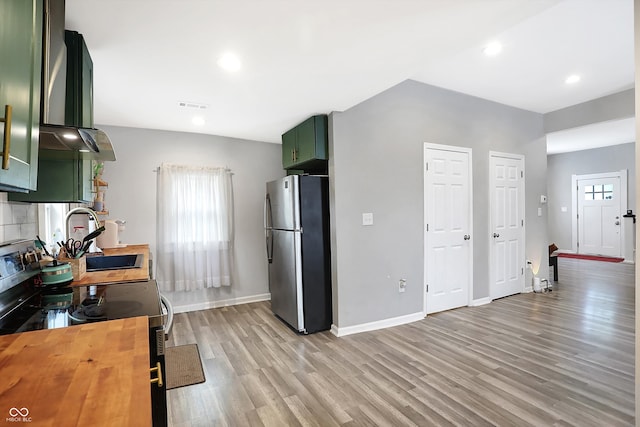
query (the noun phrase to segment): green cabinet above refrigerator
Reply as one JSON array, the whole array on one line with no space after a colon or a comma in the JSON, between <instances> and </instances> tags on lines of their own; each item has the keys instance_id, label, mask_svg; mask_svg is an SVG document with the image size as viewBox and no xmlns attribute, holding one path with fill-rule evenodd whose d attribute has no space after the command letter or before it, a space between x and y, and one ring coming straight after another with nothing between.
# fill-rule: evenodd
<instances>
[{"instance_id":1,"label":"green cabinet above refrigerator","mask_svg":"<svg viewBox=\"0 0 640 427\"><path fill-rule=\"evenodd\" d=\"M326 173L328 157L328 135L327 124L328 120L326 115L317 115L309 118L292 129L286 132L282 136L282 158L283 168L289 170L293 169L311 173Z\"/></svg>"}]
</instances>

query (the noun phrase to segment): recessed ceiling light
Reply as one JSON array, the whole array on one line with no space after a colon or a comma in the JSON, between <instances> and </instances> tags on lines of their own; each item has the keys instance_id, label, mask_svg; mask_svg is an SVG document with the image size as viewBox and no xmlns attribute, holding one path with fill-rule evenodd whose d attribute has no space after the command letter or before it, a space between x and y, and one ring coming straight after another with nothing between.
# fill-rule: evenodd
<instances>
[{"instance_id":1,"label":"recessed ceiling light","mask_svg":"<svg viewBox=\"0 0 640 427\"><path fill-rule=\"evenodd\" d=\"M568 76L565 81L566 84L574 84L580 81L581 77L579 75L575 74Z\"/></svg>"},{"instance_id":2,"label":"recessed ceiling light","mask_svg":"<svg viewBox=\"0 0 640 427\"><path fill-rule=\"evenodd\" d=\"M502 44L496 41L488 44L482 49L483 53L487 56L495 56L499 54L502 50Z\"/></svg>"},{"instance_id":3,"label":"recessed ceiling light","mask_svg":"<svg viewBox=\"0 0 640 427\"><path fill-rule=\"evenodd\" d=\"M234 53L227 52L220 57L217 62L218 66L226 71L231 72L235 72L241 70L241 62L237 55L233 54Z\"/></svg>"},{"instance_id":4,"label":"recessed ceiling light","mask_svg":"<svg viewBox=\"0 0 640 427\"><path fill-rule=\"evenodd\" d=\"M206 123L203 117L197 116L192 118L192 123L197 126L201 126L205 124Z\"/></svg>"}]
</instances>

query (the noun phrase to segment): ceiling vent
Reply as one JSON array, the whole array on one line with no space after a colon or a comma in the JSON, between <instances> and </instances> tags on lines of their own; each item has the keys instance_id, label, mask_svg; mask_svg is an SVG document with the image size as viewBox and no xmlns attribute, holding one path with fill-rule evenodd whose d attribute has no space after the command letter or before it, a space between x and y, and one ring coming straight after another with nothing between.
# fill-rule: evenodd
<instances>
[{"instance_id":1,"label":"ceiling vent","mask_svg":"<svg viewBox=\"0 0 640 427\"><path fill-rule=\"evenodd\" d=\"M178 101L178 106L182 108L198 110L205 110L210 106L207 104L194 102Z\"/></svg>"}]
</instances>

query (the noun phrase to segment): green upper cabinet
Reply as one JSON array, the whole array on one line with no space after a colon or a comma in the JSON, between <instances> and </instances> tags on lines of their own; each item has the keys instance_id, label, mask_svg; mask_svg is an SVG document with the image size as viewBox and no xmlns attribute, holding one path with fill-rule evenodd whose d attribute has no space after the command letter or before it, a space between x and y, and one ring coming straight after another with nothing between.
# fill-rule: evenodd
<instances>
[{"instance_id":1,"label":"green upper cabinet","mask_svg":"<svg viewBox=\"0 0 640 427\"><path fill-rule=\"evenodd\" d=\"M282 154L283 168L300 170L306 172L319 172L326 173L328 156L328 140L327 119L327 115L317 115L311 117L292 129L282 135Z\"/></svg>"},{"instance_id":2,"label":"green upper cabinet","mask_svg":"<svg viewBox=\"0 0 640 427\"><path fill-rule=\"evenodd\" d=\"M10 161L0 169L0 190L23 191L35 189L37 181L38 145L39 134L42 48L42 23L43 5L42 0L0 0L0 110L0 116L4 118L6 105L10 106L12 111L10 123L0 123L0 130L2 137L10 126L8 152ZM2 143L3 154L7 147Z\"/></svg>"},{"instance_id":3,"label":"green upper cabinet","mask_svg":"<svg viewBox=\"0 0 640 427\"><path fill-rule=\"evenodd\" d=\"M74 202L87 203L93 201L92 186L92 169L91 160L81 158L82 153L56 150L40 150L38 169L38 190L27 193L8 193L8 200L13 201L50 203L61 202Z\"/></svg>"},{"instance_id":4,"label":"green upper cabinet","mask_svg":"<svg viewBox=\"0 0 640 427\"><path fill-rule=\"evenodd\" d=\"M282 160L283 168L286 169L291 168L295 163L295 155L297 144L297 128L293 128L282 135Z\"/></svg>"},{"instance_id":5,"label":"green upper cabinet","mask_svg":"<svg viewBox=\"0 0 640 427\"><path fill-rule=\"evenodd\" d=\"M71 126L87 127L91 128L94 124L93 119L93 63L82 34L75 31L65 30L65 42L67 49L67 60L65 124Z\"/></svg>"}]
</instances>

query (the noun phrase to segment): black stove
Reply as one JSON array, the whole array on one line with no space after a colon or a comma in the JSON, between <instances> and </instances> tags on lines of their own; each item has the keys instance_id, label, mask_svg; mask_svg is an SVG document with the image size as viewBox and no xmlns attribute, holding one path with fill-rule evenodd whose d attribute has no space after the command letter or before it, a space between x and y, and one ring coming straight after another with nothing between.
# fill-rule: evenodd
<instances>
[{"instance_id":1,"label":"black stove","mask_svg":"<svg viewBox=\"0 0 640 427\"><path fill-rule=\"evenodd\" d=\"M154 281L126 283L69 288L73 293L73 302L67 306L59 307L54 306L43 308L41 304L34 303L26 304L19 312L24 315L10 317L15 319L10 327L4 328L8 330L14 327L13 333L44 329L50 329L64 327L91 322L95 322L141 316L149 316L150 320L156 317L161 322L162 312L157 287ZM4 329L0 323L0 330ZM39 298L34 298L35 302Z\"/></svg>"},{"instance_id":2,"label":"black stove","mask_svg":"<svg viewBox=\"0 0 640 427\"><path fill-rule=\"evenodd\" d=\"M13 333L36 312L40 309L40 292L37 286L39 272L38 253L33 241L21 240L16 240L0 244L0 334Z\"/></svg>"},{"instance_id":3,"label":"black stove","mask_svg":"<svg viewBox=\"0 0 640 427\"><path fill-rule=\"evenodd\" d=\"M42 285L39 279L39 268L38 257L33 255L39 251L34 247L33 241L11 241L0 246L0 335L36 330L64 327L85 323L148 315L151 327L163 324L163 313L157 286L155 281L148 281L103 285L96 285L77 287L54 287Z\"/></svg>"}]
</instances>

